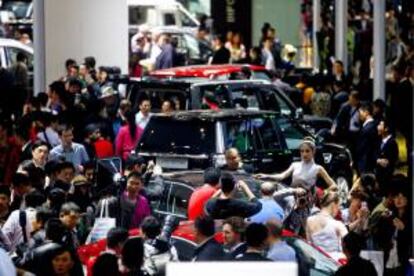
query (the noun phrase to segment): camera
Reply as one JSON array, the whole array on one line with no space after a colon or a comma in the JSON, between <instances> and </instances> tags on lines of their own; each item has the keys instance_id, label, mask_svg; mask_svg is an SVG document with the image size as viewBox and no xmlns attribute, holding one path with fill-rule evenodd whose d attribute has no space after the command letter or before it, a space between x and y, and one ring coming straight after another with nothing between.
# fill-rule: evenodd
<instances>
[{"instance_id":1,"label":"camera","mask_svg":"<svg viewBox=\"0 0 414 276\"><path fill-rule=\"evenodd\" d=\"M152 240L150 244L155 248L157 249L158 253L158 254L162 254L170 250L170 239L174 230L176 229L179 223L179 219L171 215L169 215L165 217L163 226L160 234L156 239Z\"/></svg>"}]
</instances>

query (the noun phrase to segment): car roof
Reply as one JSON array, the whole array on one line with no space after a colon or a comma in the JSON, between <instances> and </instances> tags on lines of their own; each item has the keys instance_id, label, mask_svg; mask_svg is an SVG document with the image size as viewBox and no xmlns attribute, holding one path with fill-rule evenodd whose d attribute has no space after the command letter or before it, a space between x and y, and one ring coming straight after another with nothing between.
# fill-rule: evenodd
<instances>
[{"instance_id":1,"label":"car roof","mask_svg":"<svg viewBox=\"0 0 414 276\"><path fill-rule=\"evenodd\" d=\"M179 111L173 112L167 115L165 114L154 114L153 117L164 118L170 118L174 120L189 120L193 119L208 120L221 120L237 118L242 118L255 117L275 115L279 115L277 112L271 111L240 109L222 109L220 110L197 110Z\"/></svg>"},{"instance_id":2,"label":"car roof","mask_svg":"<svg viewBox=\"0 0 414 276\"><path fill-rule=\"evenodd\" d=\"M194 86L215 85L225 85L238 84L261 85L270 85L266 80L255 79L235 80L210 80L207 78L196 77L192 78L179 78L175 79L163 78L162 79L158 78L152 78L151 76L143 79L135 78L130 79L133 82L138 82L145 87L150 86L153 84L167 85L172 84L176 84L189 86L190 85Z\"/></svg>"},{"instance_id":3,"label":"car roof","mask_svg":"<svg viewBox=\"0 0 414 276\"><path fill-rule=\"evenodd\" d=\"M150 75L160 77L187 77L191 76L196 77L208 77L218 75L224 75L229 74L235 72L240 72L243 67L247 67L253 71L264 71L266 67L257 65L245 64L223 64L221 65L199 65L176 67L172 68L153 71Z\"/></svg>"},{"instance_id":4,"label":"car roof","mask_svg":"<svg viewBox=\"0 0 414 276\"><path fill-rule=\"evenodd\" d=\"M4 38L0 38L0 46L3 47L5 46L19 48L25 50L25 51L30 53L33 54L33 48L24 44L17 40Z\"/></svg>"},{"instance_id":5,"label":"car roof","mask_svg":"<svg viewBox=\"0 0 414 276\"><path fill-rule=\"evenodd\" d=\"M151 28L149 31L153 33L168 33L183 34L187 34L192 36L195 37L194 33L188 28L179 27L175 26L158 26Z\"/></svg>"}]
</instances>

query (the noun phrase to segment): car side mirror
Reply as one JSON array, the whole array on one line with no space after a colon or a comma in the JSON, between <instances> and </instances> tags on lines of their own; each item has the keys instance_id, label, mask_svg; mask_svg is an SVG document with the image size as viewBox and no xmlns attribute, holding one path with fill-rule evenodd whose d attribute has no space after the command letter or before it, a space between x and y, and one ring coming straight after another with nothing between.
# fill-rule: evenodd
<instances>
[{"instance_id":1,"label":"car side mirror","mask_svg":"<svg viewBox=\"0 0 414 276\"><path fill-rule=\"evenodd\" d=\"M295 112L295 119L302 119L304 114L303 109L301 108L297 108Z\"/></svg>"}]
</instances>

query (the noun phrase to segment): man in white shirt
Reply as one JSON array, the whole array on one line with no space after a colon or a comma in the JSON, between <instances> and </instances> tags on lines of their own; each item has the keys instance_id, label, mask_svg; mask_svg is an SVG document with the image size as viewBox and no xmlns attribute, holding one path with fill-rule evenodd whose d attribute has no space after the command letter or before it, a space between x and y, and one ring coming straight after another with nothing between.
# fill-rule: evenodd
<instances>
[{"instance_id":1,"label":"man in white shirt","mask_svg":"<svg viewBox=\"0 0 414 276\"><path fill-rule=\"evenodd\" d=\"M27 244L30 239L32 230L32 224L36 218L36 208L40 206L45 202L45 198L40 192L36 191L32 191L26 195L25 199L27 207L23 210L17 210L13 211L1 229L4 236L6 240L7 245L10 250L10 252L14 252L19 244L25 243ZM24 227L25 231L21 231Z\"/></svg>"},{"instance_id":2,"label":"man in white shirt","mask_svg":"<svg viewBox=\"0 0 414 276\"><path fill-rule=\"evenodd\" d=\"M263 44L262 55L264 61L265 67L267 70L274 71L276 67L275 66L275 62L274 57L272 53L273 42L271 38L267 38L264 42Z\"/></svg>"},{"instance_id":3,"label":"man in white shirt","mask_svg":"<svg viewBox=\"0 0 414 276\"><path fill-rule=\"evenodd\" d=\"M145 128L149 121L152 114L150 113L151 107L151 105L150 100L146 99L142 100L139 106L140 111L136 114L135 120L137 125L138 126L142 129L146 129Z\"/></svg>"}]
</instances>

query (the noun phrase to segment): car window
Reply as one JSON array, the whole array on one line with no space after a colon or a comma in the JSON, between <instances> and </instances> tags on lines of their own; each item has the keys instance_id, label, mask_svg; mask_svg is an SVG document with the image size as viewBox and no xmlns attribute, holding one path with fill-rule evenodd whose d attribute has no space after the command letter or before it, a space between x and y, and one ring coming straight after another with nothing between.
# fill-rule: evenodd
<instances>
[{"instance_id":1,"label":"car window","mask_svg":"<svg viewBox=\"0 0 414 276\"><path fill-rule=\"evenodd\" d=\"M233 104L235 108L251 109L255 110L259 110L259 103L256 92L252 89L243 89L237 90L233 90L231 95L233 100Z\"/></svg>"},{"instance_id":2,"label":"car window","mask_svg":"<svg viewBox=\"0 0 414 276\"><path fill-rule=\"evenodd\" d=\"M265 80L271 81L271 77L270 79L269 74L263 71L251 71L252 73L252 77L251 77L252 79Z\"/></svg>"},{"instance_id":3,"label":"car window","mask_svg":"<svg viewBox=\"0 0 414 276\"><path fill-rule=\"evenodd\" d=\"M261 118L254 118L245 120L227 121L223 126L224 140L226 149L233 147L237 148L241 154L254 150L261 151L265 151L277 149L280 147L279 139L276 130L270 117L265 117Z\"/></svg>"},{"instance_id":4,"label":"car window","mask_svg":"<svg viewBox=\"0 0 414 276\"><path fill-rule=\"evenodd\" d=\"M186 14L181 10L179 8L178 13L178 15L180 19L178 20L180 20L183 27L197 27L197 24Z\"/></svg>"},{"instance_id":5,"label":"car window","mask_svg":"<svg viewBox=\"0 0 414 276\"><path fill-rule=\"evenodd\" d=\"M177 90L163 89L162 88L158 89L141 89L140 91L138 86L132 88L131 97L133 93L135 98L133 103L135 107L138 107L140 102L144 99L150 99L151 105L151 111L156 113L161 111L161 107L164 100L170 100L174 102L175 106L175 110L186 110L188 104L185 92Z\"/></svg>"},{"instance_id":6,"label":"car window","mask_svg":"<svg viewBox=\"0 0 414 276\"><path fill-rule=\"evenodd\" d=\"M33 68L33 55L19 48L11 47L7 47L7 53L10 64L13 65L17 63L17 55L20 53L24 53L27 58L27 67L29 68Z\"/></svg>"},{"instance_id":7,"label":"car window","mask_svg":"<svg viewBox=\"0 0 414 276\"><path fill-rule=\"evenodd\" d=\"M149 195L158 194L161 187L162 191L158 200L150 200L151 208L154 212L154 213L159 214L162 216L166 214L168 210L168 197L170 193L171 183L168 181L161 180L163 181L160 184L161 179L152 179L145 187L145 192ZM162 187L159 186L161 185Z\"/></svg>"},{"instance_id":8,"label":"car window","mask_svg":"<svg viewBox=\"0 0 414 276\"><path fill-rule=\"evenodd\" d=\"M310 134L306 133L305 132L305 131L299 127L294 125L290 120L289 118L279 118L277 121L279 127L285 138L288 149L294 150L298 149L304 138Z\"/></svg>"},{"instance_id":9,"label":"car window","mask_svg":"<svg viewBox=\"0 0 414 276\"><path fill-rule=\"evenodd\" d=\"M225 147L226 149L231 148L237 148L241 154L254 150L253 146L251 136L249 132L250 131L249 122L248 120L236 121L228 121L223 124L223 130Z\"/></svg>"},{"instance_id":10,"label":"car window","mask_svg":"<svg viewBox=\"0 0 414 276\"><path fill-rule=\"evenodd\" d=\"M140 25L146 23L147 21L148 10L151 9L153 9L153 7L137 6L130 6L129 9L129 24L132 25Z\"/></svg>"},{"instance_id":11,"label":"car window","mask_svg":"<svg viewBox=\"0 0 414 276\"><path fill-rule=\"evenodd\" d=\"M175 16L175 14L173 13L165 13L163 14L164 20L164 25L167 26L176 25Z\"/></svg>"},{"instance_id":12,"label":"car window","mask_svg":"<svg viewBox=\"0 0 414 276\"><path fill-rule=\"evenodd\" d=\"M284 98L275 90L267 88L261 88L259 93L262 93L263 97L263 105L264 109L269 110L273 110L279 112L284 115L288 115L288 116L292 115L291 107L287 102L285 98Z\"/></svg>"},{"instance_id":13,"label":"car window","mask_svg":"<svg viewBox=\"0 0 414 276\"><path fill-rule=\"evenodd\" d=\"M171 191L168 200L168 212L185 218L187 217L188 203L191 195L193 191L193 189L187 186L180 183L178 183L172 182Z\"/></svg>"},{"instance_id":14,"label":"car window","mask_svg":"<svg viewBox=\"0 0 414 276\"><path fill-rule=\"evenodd\" d=\"M303 274L308 275L333 275L338 268L338 264L315 248L301 239L297 238L290 237L285 239L288 244L293 247L299 260L299 265L302 269L306 268L308 271Z\"/></svg>"},{"instance_id":15,"label":"car window","mask_svg":"<svg viewBox=\"0 0 414 276\"><path fill-rule=\"evenodd\" d=\"M279 149L281 145L280 145L278 137L277 132L271 119L269 118L257 118L253 120L251 125L254 141L257 151L267 151L275 149Z\"/></svg>"},{"instance_id":16,"label":"car window","mask_svg":"<svg viewBox=\"0 0 414 276\"><path fill-rule=\"evenodd\" d=\"M215 107L224 108L231 108L232 104L230 98L230 93L226 85L207 85L203 86L199 86L200 90L199 97L203 109L212 109L215 105Z\"/></svg>"},{"instance_id":17,"label":"car window","mask_svg":"<svg viewBox=\"0 0 414 276\"><path fill-rule=\"evenodd\" d=\"M11 2L2 1L4 2L3 7L4 10L7 10L13 12L16 18L17 19L21 19L26 18L30 4L30 2L18 1L9 1Z\"/></svg>"},{"instance_id":18,"label":"car window","mask_svg":"<svg viewBox=\"0 0 414 276\"><path fill-rule=\"evenodd\" d=\"M189 57L195 59L199 59L200 57L200 43L193 37L187 34L184 34L184 38L186 42L187 48L189 52Z\"/></svg>"},{"instance_id":19,"label":"car window","mask_svg":"<svg viewBox=\"0 0 414 276\"><path fill-rule=\"evenodd\" d=\"M166 153L189 154L209 154L215 151L215 130L214 123L198 120L177 120L173 122L167 118L158 117L151 119L142 136L137 148L138 151Z\"/></svg>"}]
</instances>

